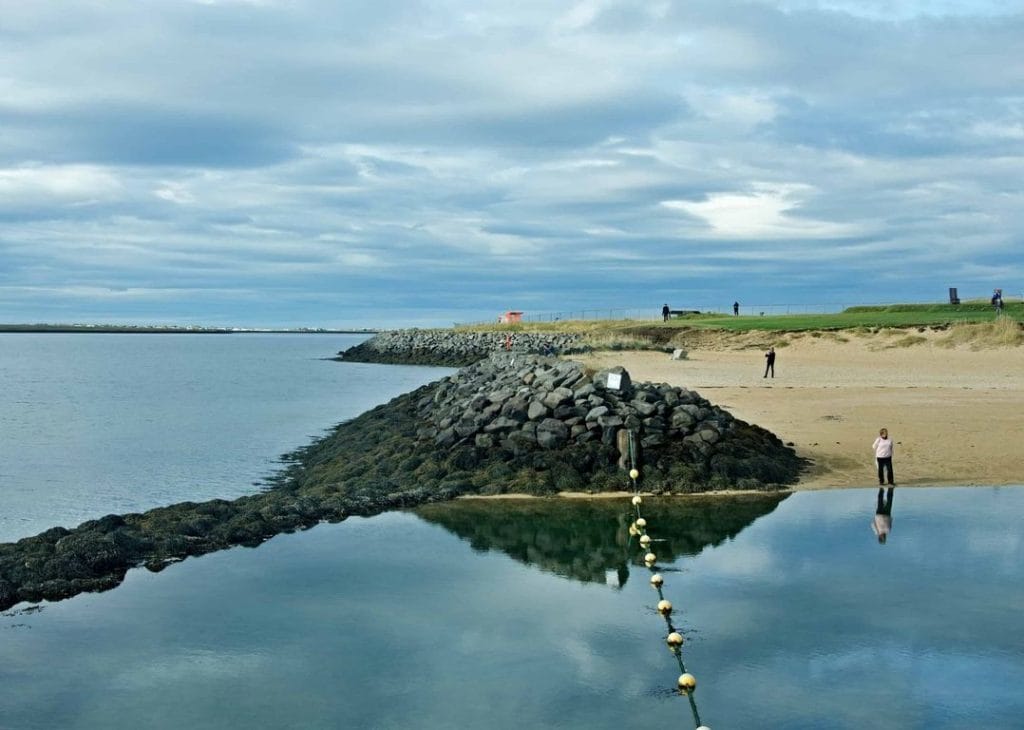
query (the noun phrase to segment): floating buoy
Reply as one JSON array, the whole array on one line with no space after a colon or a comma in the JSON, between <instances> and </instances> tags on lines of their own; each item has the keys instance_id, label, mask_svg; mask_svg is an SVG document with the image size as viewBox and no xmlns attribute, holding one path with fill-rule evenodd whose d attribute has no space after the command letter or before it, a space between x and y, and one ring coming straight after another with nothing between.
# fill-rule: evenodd
<instances>
[{"instance_id":1,"label":"floating buoy","mask_svg":"<svg viewBox=\"0 0 1024 730\"><path fill-rule=\"evenodd\" d=\"M629 471L629 475L631 479L635 481L639 477L640 473L637 469L634 468Z\"/></svg>"},{"instance_id":2,"label":"floating buoy","mask_svg":"<svg viewBox=\"0 0 1024 730\"><path fill-rule=\"evenodd\" d=\"M652 575L650 579L650 583L655 587L659 587L663 585L664 580L661 574L656 573Z\"/></svg>"},{"instance_id":3,"label":"floating buoy","mask_svg":"<svg viewBox=\"0 0 1024 730\"><path fill-rule=\"evenodd\" d=\"M666 642L670 647L674 648L678 648L682 646L684 642L684 638L680 633L673 631L666 636Z\"/></svg>"},{"instance_id":4,"label":"floating buoy","mask_svg":"<svg viewBox=\"0 0 1024 730\"><path fill-rule=\"evenodd\" d=\"M672 606L671 602L663 598L657 605L657 610L663 615L669 615L672 611Z\"/></svg>"},{"instance_id":5,"label":"floating buoy","mask_svg":"<svg viewBox=\"0 0 1024 730\"><path fill-rule=\"evenodd\" d=\"M640 517L635 521L635 525L639 528L645 528L647 524L646 520L644 518Z\"/></svg>"},{"instance_id":6,"label":"floating buoy","mask_svg":"<svg viewBox=\"0 0 1024 730\"><path fill-rule=\"evenodd\" d=\"M650 544L651 540L650 535L644 534L640 536L639 541L641 545L645 547Z\"/></svg>"},{"instance_id":7,"label":"floating buoy","mask_svg":"<svg viewBox=\"0 0 1024 730\"><path fill-rule=\"evenodd\" d=\"M687 693L694 691L697 684L695 677L689 673L683 673L678 679L678 687L682 692Z\"/></svg>"},{"instance_id":8,"label":"floating buoy","mask_svg":"<svg viewBox=\"0 0 1024 730\"><path fill-rule=\"evenodd\" d=\"M632 498L632 504L636 506L639 506L642 502L642 498L638 495L637 495Z\"/></svg>"},{"instance_id":9,"label":"floating buoy","mask_svg":"<svg viewBox=\"0 0 1024 730\"><path fill-rule=\"evenodd\" d=\"M654 563L658 557L652 552L648 552L644 557L644 561L647 563Z\"/></svg>"},{"instance_id":10,"label":"floating buoy","mask_svg":"<svg viewBox=\"0 0 1024 730\"><path fill-rule=\"evenodd\" d=\"M628 529L630 536L635 536L639 534L639 531L635 525L636 524L631 524Z\"/></svg>"}]
</instances>

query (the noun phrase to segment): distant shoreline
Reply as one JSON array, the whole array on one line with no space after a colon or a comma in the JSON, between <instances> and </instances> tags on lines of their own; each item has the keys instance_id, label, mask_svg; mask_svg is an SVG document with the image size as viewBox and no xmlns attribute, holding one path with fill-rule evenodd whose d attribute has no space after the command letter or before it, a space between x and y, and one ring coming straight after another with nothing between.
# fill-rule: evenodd
<instances>
[{"instance_id":1,"label":"distant shoreline","mask_svg":"<svg viewBox=\"0 0 1024 730\"><path fill-rule=\"evenodd\" d=\"M170 326L67 325L36 324L32 325L0 324L0 333L76 333L177 334L301 334L376 334L379 330L369 329L342 329L308 328L284 329L194 327Z\"/></svg>"}]
</instances>

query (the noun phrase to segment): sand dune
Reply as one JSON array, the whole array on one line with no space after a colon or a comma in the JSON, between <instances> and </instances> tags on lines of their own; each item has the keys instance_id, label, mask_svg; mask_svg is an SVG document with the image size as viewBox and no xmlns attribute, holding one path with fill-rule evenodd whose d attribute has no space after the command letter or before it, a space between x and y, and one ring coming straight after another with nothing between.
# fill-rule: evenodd
<instances>
[{"instance_id":1,"label":"sand dune","mask_svg":"<svg viewBox=\"0 0 1024 730\"><path fill-rule=\"evenodd\" d=\"M690 387L742 419L768 428L814 463L798 486L800 490L877 485L871 444L880 427L887 427L896 442L894 461L897 485L987 485L1024 484L1024 460L1020 443L1024 435L1024 347L1009 347L980 350L942 347L936 333L914 335L925 342L902 347L892 333L866 336L798 336L777 350L776 377L765 379L763 350L747 346L764 342L734 343L691 350L687 360L673 361L665 354L648 352L600 353L583 359L594 368L623 364L635 379Z\"/></svg>"}]
</instances>

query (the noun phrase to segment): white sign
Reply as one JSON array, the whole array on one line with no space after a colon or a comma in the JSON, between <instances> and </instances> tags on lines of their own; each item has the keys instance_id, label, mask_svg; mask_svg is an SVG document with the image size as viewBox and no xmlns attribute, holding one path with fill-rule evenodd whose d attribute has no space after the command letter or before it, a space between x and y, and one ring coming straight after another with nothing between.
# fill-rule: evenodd
<instances>
[{"instance_id":1,"label":"white sign","mask_svg":"<svg viewBox=\"0 0 1024 730\"><path fill-rule=\"evenodd\" d=\"M607 388L614 390L618 390L621 385L621 374L617 373L609 373L607 379Z\"/></svg>"}]
</instances>

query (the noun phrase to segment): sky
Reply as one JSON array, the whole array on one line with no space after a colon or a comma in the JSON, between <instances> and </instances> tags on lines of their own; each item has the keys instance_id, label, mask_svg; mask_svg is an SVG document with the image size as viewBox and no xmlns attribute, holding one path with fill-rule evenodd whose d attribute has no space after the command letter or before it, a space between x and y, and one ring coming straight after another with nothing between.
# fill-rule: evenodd
<instances>
[{"instance_id":1,"label":"sky","mask_svg":"<svg viewBox=\"0 0 1024 730\"><path fill-rule=\"evenodd\" d=\"M952 285L965 297L1024 292L1024 0L833 0L584 0L580 2L462 0L64 0L53 2L0 1L0 322L76 322L296 327L404 327L491 320L509 308L533 315L589 310L659 313L662 303L681 309L795 307L945 300Z\"/></svg>"}]
</instances>

